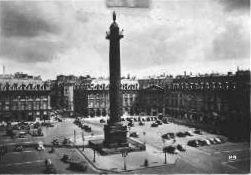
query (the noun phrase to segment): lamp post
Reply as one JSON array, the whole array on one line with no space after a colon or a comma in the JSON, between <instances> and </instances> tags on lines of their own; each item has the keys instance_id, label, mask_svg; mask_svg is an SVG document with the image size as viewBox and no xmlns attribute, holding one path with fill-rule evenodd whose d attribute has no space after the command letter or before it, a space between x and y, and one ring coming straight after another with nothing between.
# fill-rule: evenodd
<instances>
[{"instance_id":1,"label":"lamp post","mask_svg":"<svg viewBox=\"0 0 251 175\"><path fill-rule=\"evenodd\" d=\"M84 144L85 140L84 135L84 130L82 128L82 135L83 147L83 152L85 148L85 144L84 146L85 142Z\"/></svg>"},{"instance_id":2,"label":"lamp post","mask_svg":"<svg viewBox=\"0 0 251 175\"><path fill-rule=\"evenodd\" d=\"M167 152L164 148L163 150L165 158L164 164L167 164L167 158L166 154Z\"/></svg>"},{"instance_id":3,"label":"lamp post","mask_svg":"<svg viewBox=\"0 0 251 175\"><path fill-rule=\"evenodd\" d=\"M124 170L127 170L126 161L126 157L128 154L129 153L125 150L126 151L122 151L122 156L124 160Z\"/></svg>"},{"instance_id":4,"label":"lamp post","mask_svg":"<svg viewBox=\"0 0 251 175\"><path fill-rule=\"evenodd\" d=\"M93 161L95 164L96 160L96 153L95 149L93 149L94 153Z\"/></svg>"}]
</instances>

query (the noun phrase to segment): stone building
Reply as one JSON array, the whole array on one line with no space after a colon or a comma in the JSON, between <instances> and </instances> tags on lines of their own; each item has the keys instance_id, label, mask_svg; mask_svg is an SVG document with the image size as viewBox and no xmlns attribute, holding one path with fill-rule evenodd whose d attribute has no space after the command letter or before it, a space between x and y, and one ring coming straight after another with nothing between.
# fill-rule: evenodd
<instances>
[{"instance_id":1,"label":"stone building","mask_svg":"<svg viewBox=\"0 0 251 175\"><path fill-rule=\"evenodd\" d=\"M0 121L26 121L45 120L49 119L49 110L51 109L50 104L50 88L47 83L42 81L40 77L36 77L21 73L17 73L14 75L0 75Z\"/></svg>"},{"instance_id":2,"label":"stone building","mask_svg":"<svg viewBox=\"0 0 251 175\"><path fill-rule=\"evenodd\" d=\"M139 85L139 90L136 104L136 108L137 114L143 115L158 116L163 114L165 109L164 102L164 87L172 82L172 76L167 76L163 75L161 76L153 77L149 77L142 79L138 79Z\"/></svg>"},{"instance_id":3,"label":"stone building","mask_svg":"<svg viewBox=\"0 0 251 175\"><path fill-rule=\"evenodd\" d=\"M75 112L79 114L81 114L87 117L88 116L92 117L99 116L104 116L109 115L110 102L109 101L109 80L107 79L92 79L90 83L90 80L86 80L84 84L76 86L74 90L74 96ZM139 87L138 83L136 80L128 79L122 79L121 82L121 89L122 93L123 103L121 111L122 115L134 114L134 110L133 106L136 99L137 94Z\"/></svg>"},{"instance_id":4,"label":"stone building","mask_svg":"<svg viewBox=\"0 0 251 175\"><path fill-rule=\"evenodd\" d=\"M60 76L57 76L55 88L54 90L56 91L55 99L56 103L55 102L56 107L55 108L65 111L64 114L66 114L70 116L73 116L74 106L73 93L74 87L76 83L77 79L77 77L72 75L67 76L63 75L58 75Z\"/></svg>"},{"instance_id":5,"label":"stone building","mask_svg":"<svg viewBox=\"0 0 251 175\"><path fill-rule=\"evenodd\" d=\"M217 132L225 133L225 134L237 137L247 137L249 128L250 118L250 71L237 71L236 74L228 73L228 75L221 75L217 74L203 75L193 77L189 76L178 76L174 79L172 84L165 85L165 116L177 121L188 124L205 128ZM232 128L238 128L238 131Z\"/></svg>"}]
</instances>

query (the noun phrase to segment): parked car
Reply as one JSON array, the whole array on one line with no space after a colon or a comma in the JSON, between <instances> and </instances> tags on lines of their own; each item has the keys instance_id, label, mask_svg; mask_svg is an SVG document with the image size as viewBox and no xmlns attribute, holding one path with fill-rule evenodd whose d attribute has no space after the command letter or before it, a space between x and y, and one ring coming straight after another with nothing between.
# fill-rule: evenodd
<instances>
[{"instance_id":1,"label":"parked car","mask_svg":"<svg viewBox=\"0 0 251 175\"><path fill-rule=\"evenodd\" d=\"M25 132L19 132L18 136L20 137L18 138L27 138L28 137L27 134L29 133Z\"/></svg>"},{"instance_id":2,"label":"parked car","mask_svg":"<svg viewBox=\"0 0 251 175\"><path fill-rule=\"evenodd\" d=\"M166 152L172 154L178 154L178 150L173 146L167 146L163 148L163 152Z\"/></svg>"},{"instance_id":3,"label":"parked car","mask_svg":"<svg viewBox=\"0 0 251 175\"><path fill-rule=\"evenodd\" d=\"M24 151L23 150L23 146L21 145L17 145L15 146L13 151L18 152Z\"/></svg>"},{"instance_id":4,"label":"parked car","mask_svg":"<svg viewBox=\"0 0 251 175\"><path fill-rule=\"evenodd\" d=\"M211 145L209 141L210 140L204 139L200 140L198 140L200 146L205 146L208 145L206 146Z\"/></svg>"},{"instance_id":5,"label":"parked car","mask_svg":"<svg viewBox=\"0 0 251 175\"><path fill-rule=\"evenodd\" d=\"M37 150L40 151L44 151L45 149L43 145L43 142L39 141L41 142L38 142L37 146Z\"/></svg>"},{"instance_id":6,"label":"parked car","mask_svg":"<svg viewBox=\"0 0 251 175\"><path fill-rule=\"evenodd\" d=\"M169 124L168 120L166 119L164 119L163 122L165 124Z\"/></svg>"},{"instance_id":7,"label":"parked car","mask_svg":"<svg viewBox=\"0 0 251 175\"><path fill-rule=\"evenodd\" d=\"M215 138L210 138L207 140L209 140L211 144L217 144L217 142L213 139Z\"/></svg>"},{"instance_id":8,"label":"parked car","mask_svg":"<svg viewBox=\"0 0 251 175\"><path fill-rule=\"evenodd\" d=\"M192 131L186 131L185 134L187 136L193 136Z\"/></svg>"},{"instance_id":9,"label":"parked car","mask_svg":"<svg viewBox=\"0 0 251 175\"><path fill-rule=\"evenodd\" d=\"M128 123L128 126L133 127L134 125L134 123L132 121Z\"/></svg>"},{"instance_id":10,"label":"parked car","mask_svg":"<svg viewBox=\"0 0 251 175\"><path fill-rule=\"evenodd\" d=\"M156 122L158 125L162 125L163 122L161 120L157 120Z\"/></svg>"},{"instance_id":11,"label":"parked car","mask_svg":"<svg viewBox=\"0 0 251 175\"><path fill-rule=\"evenodd\" d=\"M190 142L189 140L187 144L190 146L195 147L199 147L200 145L199 141L197 140L190 140Z\"/></svg>"},{"instance_id":12,"label":"parked car","mask_svg":"<svg viewBox=\"0 0 251 175\"><path fill-rule=\"evenodd\" d=\"M178 143L177 148L178 150L183 152L187 150L181 145L179 144Z\"/></svg>"},{"instance_id":13,"label":"parked car","mask_svg":"<svg viewBox=\"0 0 251 175\"><path fill-rule=\"evenodd\" d=\"M182 132L178 132L177 134L176 132L176 136L181 137L186 137L186 134Z\"/></svg>"},{"instance_id":14,"label":"parked car","mask_svg":"<svg viewBox=\"0 0 251 175\"><path fill-rule=\"evenodd\" d=\"M194 133L201 135L202 135L202 131L200 130L195 130Z\"/></svg>"},{"instance_id":15,"label":"parked car","mask_svg":"<svg viewBox=\"0 0 251 175\"><path fill-rule=\"evenodd\" d=\"M65 154L64 153L61 159L62 161L66 163L70 163L72 160L72 159L69 155Z\"/></svg>"},{"instance_id":16,"label":"parked car","mask_svg":"<svg viewBox=\"0 0 251 175\"><path fill-rule=\"evenodd\" d=\"M157 123L153 123L152 122L151 127L158 127L158 124Z\"/></svg>"},{"instance_id":17,"label":"parked car","mask_svg":"<svg viewBox=\"0 0 251 175\"><path fill-rule=\"evenodd\" d=\"M138 121L137 118L134 118L134 122L137 122Z\"/></svg>"},{"instance_id":18,"label":"parked car","mask_svg":"<svg viewBox=\"0 0 251 175\"><path fill-rule=\"evenodd\" d=\"M217 144L221 144L222 142L219 138L215 137L217 138L214 138L214 140Z\"/></svg>"},{"instance_id":19,"label":"parked car","mask_svg":"<svg viewBox=\"0 0 251 175\"><path fill-rule=\"evenodd\" d=\"M169 133L170 136L173 140L175 138L175 134L171 132L172 133Z\"/></svg>"},{"instance_id":20,"label":"parked car","mask_svg":"<svg viewBox=\"0 0 251 175\"><path fill-rule=\"evenodd\" d=\"M54 139L52 143L53 143L54 146L59 146L59 142L58 139Z\"/></svg>"},{"instance_id":21,"label":"parked car","mask_svg":"<svg viewBox=\"0 0 251 175\"><path fill-rule=\"evenodd\" d=\"M130 135L130 137L139 137L139 134L136 132L131 132Z\"/></svg>"},{"instance_id":22,"label":"parked car","mask_svg":"<svg viewBox=\"0 0 251 175\"><path fill-rule=\"evenodd\" d=\"M141 126L145 125L145 123L141 121L139 123L140 127Z\"/></svg>"},{"instance_id":23,"label":"parked car","mask_svg":"<svg viewBox=\"0 0 251 175\"><path fill-rule=\"evenodd\" d=\"M168 140L172 138L170 137L169 133L165 133L167 134L163 134L161 137L164 139L167 139Z\"/></svg>"},{"instance_id":24,"label":"parked car","mask_svg":"<svg viewBox=\"0 0 251 175\"><path fill-rule=\"evenodd\" d=\"M143 122L147 121L143 118L141 119L142 121Z\"/></svg>"},{"instance_id":25,"label":"parked car","mask_svg":"<svg viewBox=\"0 0 251 175\"><path fill-rule=\"evenodd\" d=\"M105 123L105 120L104 119L100 119L100 123Z\"/></svg>"},{"instance_id":26,"label":"parked car","mask_svg":"<svg viewBox=\"0 0 251 175\"><path fill-rule=\"evenodd\" d=\"M146 121L150 121L150 118L148 117L147 116Z\"/></svg>"},{"instance_id":27,"label":"parked car","mask_svg":"<svg viewBox=\"0 0 251 175\"><path fill-rule=\"evenodd\" d=\"M121 121L125 121L125 119L123 118L121 118Z\"/></svg>"},{"instance_id":28,"label":"parked car","mask_svg":"<svg viewBox=\"0 0 251 175\"><path fill-rule=\"evenodd\" d=\"M71 143L69 138L64 138L63 142L61 142L65 145L70 145Z\"/></svg>"}]
</instances>

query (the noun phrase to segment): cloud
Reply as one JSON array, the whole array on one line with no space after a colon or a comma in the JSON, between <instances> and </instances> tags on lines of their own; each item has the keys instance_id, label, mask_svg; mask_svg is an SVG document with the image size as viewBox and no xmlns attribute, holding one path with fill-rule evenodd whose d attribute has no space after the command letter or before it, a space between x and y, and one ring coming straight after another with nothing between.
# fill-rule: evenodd
<instances>
[{"instance_id":1,"label":"cloud","mask_svg":"<svg viewBox=\"0 0 251 175\"><path fill-rule=\"evenodd\" d=\"M132 72L156 72L160 68L169 72L182 72L186 69L194 70L213 69L217 66L222 69L226 63L234 59L242 61L237 63L243 64L248 59L246 55L250 54L248 40L250 39L249 34L250 27L248 21L250 16L240 10L236 13L232 13L226 12L218 1L204 0L203 2L193 1L169 1L158 0L152 1L151 8L120 8L116 9L117 15L117 20L120 28L124 30L125 37L121 41L121 64L122 72L126 74ZM42 2L1 2L1 24L0 57L8 67L12 67L13 72L26 70L37 74L41 74L47 77L54 78L58 74L78 74L103 75L109 73L109 41L105 39L105 31L107 31L112 21L112 13L114 9L107 8L103 0L95 1L72 1L60 2L56 1L52 2L48 1Z\"/></svg>"},{"instance_id":2,"label":"cloud","mask_svg":"<svg viewBox=\"0 0 251 175\"><path fill-rule=\"evenodd\" d=\"M0 4L0 9L1 30L1 35L7 37L34 37L42 35L45 33L50 33L54 34L58 33L60 29L59 28L56 24L51 21L45 19L41 14L37 8L37 4L35 4L30 2L14 3L16 2L1 1Z\"/></svg>"},{"instance_id":3,"label":"cloud","mask_svg":"<svg viewBox=\"0 0 251 175\"><path fill-rule=\"evenodd\" d=\"M218 1L224 5L224 9L227 11L243 10L250 10L250 0L220 0Z\"/></svg>"},{"instance_id":4,"label":"cloud","mask_svg":"<svg viewBox=\"0 0 251 175\"><path fill-rule=\"evenodd\" d=\"M219 29L214 36L214 37L211 44L211 48L205 52L206 58L213 61L220 60L224 61L229 60L249 60L250 56L250 24L246 21L249 21L249 17L244 15L241 16L228 16L224 22L220 25L217 27L221 29Z\"/></svg>"}]
</instances>

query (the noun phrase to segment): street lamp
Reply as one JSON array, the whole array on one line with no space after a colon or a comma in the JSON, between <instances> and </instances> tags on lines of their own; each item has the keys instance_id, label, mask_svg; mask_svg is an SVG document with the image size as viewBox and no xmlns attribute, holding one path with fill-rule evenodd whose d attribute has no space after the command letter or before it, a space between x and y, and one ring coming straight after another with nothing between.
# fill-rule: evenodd
<instances>
[{"instance_id":1,"label":"street lamp","mask_svg":"<svg viewBox=\"0 0 251 175\"><path fill-rule=\"evenodd\" d=\"M121 152L122 154L123 159L124 157L124 170L128 169L127 168L126 163L126 157L128 154L129 153L125 150Z\"/></svg>"},{"instance_id":2,"label":"street lamp","mask_svg":"<svg viewBox=\"0 0 251 175\"><path fill-rule=\"evenodd\" d=\"M85 141L84 134L84 130L82 128L82 134L83 146L83 152L85 148L84 144L86 143L84 143Z\"/></svg>"},{"instance_id":3,"label":"street lamp","mask_svg":"<svg viewBox=\"0 0 251 175\"><path fill-rule=\"evenodd\" d=\"M165 159L164 164L167 164L167 156L166 158L167 151L164 147L163 149L164 155L165 155Z\"/></svg>"}]
</instances>

